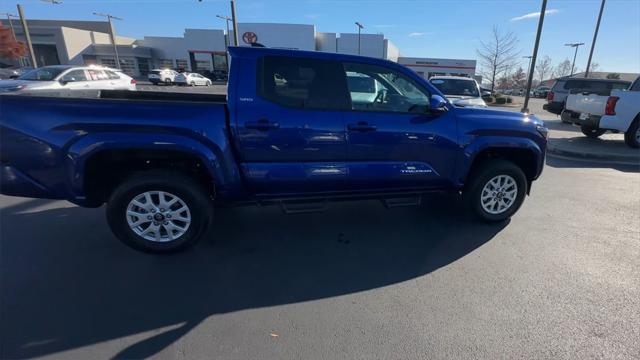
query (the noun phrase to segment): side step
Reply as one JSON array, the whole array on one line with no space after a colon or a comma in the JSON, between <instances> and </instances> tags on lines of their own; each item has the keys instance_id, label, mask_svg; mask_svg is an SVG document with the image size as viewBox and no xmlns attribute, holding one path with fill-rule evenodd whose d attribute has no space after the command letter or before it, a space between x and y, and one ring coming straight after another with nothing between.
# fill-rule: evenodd
<instances>
[{"instance_id":1,"label":"side step","mask_svg":"<svg viewBox=\"0 0 640 360\"><path fill-rule=\"evenodd\" d=\"M406 197L386 198L382 198L381 201L386 208L388 209L401 207L420 206L422 201L422 196L413 196L411 197Z\"/></svg>"},{"instance_id":2,"label":"side step","mask_svg":"<svg viewBox=\"0 0 640 360\"><path fill-rule=\"evenodd\" d=\"M282 209L285 214L298 214L307 213L322 212L326 210L327 206L327 200L322 200L320 201L311 202L307 201L281 201L280 204Z\"/></svg>"}]
</instances>

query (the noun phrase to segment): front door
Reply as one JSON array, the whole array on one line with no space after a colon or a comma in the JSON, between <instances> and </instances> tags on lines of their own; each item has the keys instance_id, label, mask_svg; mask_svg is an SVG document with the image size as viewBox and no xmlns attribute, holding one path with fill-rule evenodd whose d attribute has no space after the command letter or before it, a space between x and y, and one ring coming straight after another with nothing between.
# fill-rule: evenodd
<instances>
[{"instance_id":1,"label":"front door","mask_svg":"<svg viewBox=\"0 0 640 360\"><path fill-rule=\"evenodd\" d=\"M255 75L249 71L242 76L248 80L258 79L255 96L248 91L253 91L251 84L241 84L246 94L240 93L236 107L235 129L238 141L237 148L241 158L241 165L250 186L256 194L285 196L289 195L334 192L344 190L348 173L346 166L346 143L343 113L349 103L342 67L340 62L297 57L266 56L258 60Z\"/></svg>"},{"instance_id":2,"label":"front door","mask_svg":"<svg viewBox=\"0 0 640 360\"><path fill-rule=\"evenodd\" d=\"M351 111L345 112L345 121L347 129L348 155L348 165L350 176L350 182L354 189L367 192L417 189L442 188L450 185L457 152L457 126L455 117L451 111L438 114L430 112L429 106L430 94L426 87L406 73L394 68L360 63L343 63L351 100Z\"/></svg>"}]
</instances>

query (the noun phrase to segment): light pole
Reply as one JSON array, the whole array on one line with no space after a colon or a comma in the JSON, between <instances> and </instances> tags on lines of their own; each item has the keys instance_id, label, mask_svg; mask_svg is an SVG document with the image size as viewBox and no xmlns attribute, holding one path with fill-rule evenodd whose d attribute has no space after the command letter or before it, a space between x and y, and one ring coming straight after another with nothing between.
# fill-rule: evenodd
<instances>
[{"instance_id":1,"label":"light pole","mask_svg":"<svg viewBox=\"0 0 640 360\"><path fill-rule=\"evenodd\" d=\"M529 113L528 105L530 94L531 85L532 85L533 76L539 45L544 19L546 8L547 0L542 0L542 4L541 9L537 31L533 54L532 55L531 63L534 66L530 66L529 73L527 81L527 86L525 90L525 98L523 106L521 110L522 113Z\"/></svg>"},{"instance_id":2,"label":"light pole","mask_svg":"<svg viewBox=\"0 0 640 360\"><path fill-rule=\"evenodd\" d=\"M358 55L362 54L361 53L361 31L364 27L361 23L357 22L355 22L355 24L358 28Z\"/></svg>"},{"instance_id":3,"label":"light pole","mask_svg":"<svg viewBox=\"0 0 640 360\"><path fill-rule=\"evenodd\" d=\"M528 75L531 67L531 60L533 56L523 56L523 58L525 58L529 59L527 71L527 75Z\"/></svg>"},{"instance_id":4,"label":"light pole","mask_svg":"<svg viewBox=\"0 0 640 360\"><path fill-rule=\"evenodd\" d=\"M234 46L238 46L238 33L237 18L236 13L235 0L231 0L230 2L231 4L231 8L233 24L234 38Z\"/></svg>"},{"instance_id":5,"label":"light pole","mask_svg":"<svg viewBox=\"0 0 640 360\"><path fill-rule=\"evenodd\" d=\"M605 5L605 1L607 0L602 0L598 18L595 30L588 59L587 66L585 72L585 78L587 78L589 73L594 49L600 25L604 7Z\"/></svg>"},{"instance_id":6,"label":"light pole","mask_svg":"<svg viewBox=\"0 0 640 360\"><path fill-rule=\"evenodd\" d=\"M24 35L26 39L27 45L29 51L31 64L33 68L37 68L37 63L36 58L34 53L30 35L26 20L24 16L24 11L22 5L18 4L17 7L18 12L23 30Z\"/></svg>"},{"instance_id":7,"label":"light pole","mask_svg":"<svg viewBox=\"0 0 640 360\"><path fill-rule=\"evenodd\" d=\"M110 30L110 35L114 50L115 57L116 63L116 67L117 69L121 69L119 57L117 48L117 44L115 32L113 25L112 19L120 20L124 19L108 14L94 12L93 14L97 16L105 17L108 19Z\"/></svg>"},{"instance_id":8,"label":"light pole","mask_svg":"<svg viewBox=\"0 0 640 360\"><path fill-rule=\"evenodd\" d=\"M225 20L226 24L227 34L225 38L225 45L226 49L225 50L227 66L227 72L229 69L229 53L228 55L229 40L230 30L229 25L229 21L233 21L232 20L229 16L216 15L216 17Z\"/></svg>"},{"instance_id":9,"label":"light pole","mask_svg":"<svg viewBox=\"0 0 640 360\"><path fill-rule=\"evenodd\" d=\"M572 47L576 48L575 49L570 76L572 76L574 71L575 62L579 46L581 46L585 44L583 43L567 43L569 44L565 44L565 46Z\"/></svg>"}]
</instances>

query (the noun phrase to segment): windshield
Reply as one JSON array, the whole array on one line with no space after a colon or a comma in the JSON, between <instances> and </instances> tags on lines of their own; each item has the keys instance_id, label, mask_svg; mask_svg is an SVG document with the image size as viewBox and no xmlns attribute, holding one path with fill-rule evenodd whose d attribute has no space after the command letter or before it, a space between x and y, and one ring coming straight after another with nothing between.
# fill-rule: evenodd
<instances>
[{"instance_id":1,"label":"windshield","mask_svg":"<svg viewBox=\"0 0 640 360\"><path fill-rule=\"evenodd\" d=\"M479 97L479 93L478 88L476 82L472 80L454 79L433 79L429 81L444 94L449 95L464 96Z\"/></svg>"},{"instance_id":2,"label":"windshield","mask_svg":"<svg viewBox=\"0 0 640 360\"><path fill-rule=\"evenodd\" d=\"M367 76L350 74L348 72L347 77L347 81L348 87L350 92L365 93L376 93L375 79Z\"/></svg>"},{"instance_id":3,"label":"windshield","mask_svg":"<svg viewBox=\"0 0 640 360\"><path fill-rule=\"evenodd\" d=\"M22 75L18 78L19 80L40 81L52 81L54 79L68 68L50 67L42 67L44 68L35 69L28 72Z\"/></svg>"}]
</instances>

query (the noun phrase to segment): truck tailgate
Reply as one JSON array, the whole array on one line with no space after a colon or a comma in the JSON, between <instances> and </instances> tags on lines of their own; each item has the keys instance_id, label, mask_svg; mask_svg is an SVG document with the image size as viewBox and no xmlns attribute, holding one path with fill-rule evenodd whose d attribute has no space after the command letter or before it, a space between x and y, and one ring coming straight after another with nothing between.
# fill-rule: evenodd
<instances>
[{"instance_id":1,"label":"truck tailgate","mask_svg":"<svg viewBox=\"0 0 640 360\"><path fill-rule=\"evenodd\" d=\"M602 116L605 112L605 108L608 97L609 96L605 96L596 94L590 94L586 95L580 94L572 94L568 96L566 103L566 109L579 113L587 113L593 115L597 115Z\"/></svg>"}]
</instances>

